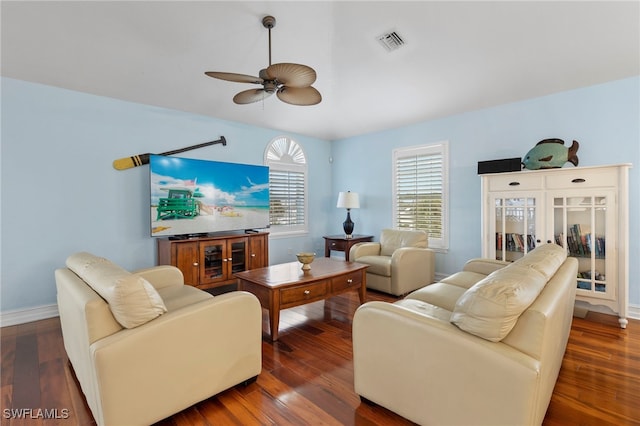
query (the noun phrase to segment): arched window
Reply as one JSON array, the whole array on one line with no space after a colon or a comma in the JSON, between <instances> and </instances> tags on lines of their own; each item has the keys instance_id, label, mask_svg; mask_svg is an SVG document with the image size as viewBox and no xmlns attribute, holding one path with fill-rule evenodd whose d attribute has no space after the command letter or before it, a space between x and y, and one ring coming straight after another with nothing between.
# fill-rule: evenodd
<instances>
[{"instance_id":1,"label":"arched window","mask_svg":"<svg viewBox=\"0 0 640 426\"><path fill-rule=\"evenodd\" d=\"M264 157L264 162L269 168L270 214L270 225L272 234L303 233L308 231L307 220L307 164L304 152L299 144L290 138L282 136L274 139L267 146Z\"/></svg>"}]
</instances>

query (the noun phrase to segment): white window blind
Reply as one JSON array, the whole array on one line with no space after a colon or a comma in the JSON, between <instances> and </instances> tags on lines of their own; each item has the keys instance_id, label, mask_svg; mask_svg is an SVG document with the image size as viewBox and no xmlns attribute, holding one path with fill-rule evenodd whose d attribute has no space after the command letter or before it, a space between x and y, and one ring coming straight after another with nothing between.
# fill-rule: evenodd
<instances>
[{"instance_id":1,"label":"white window blind","mask_svg":"<svg viewBox=\"0 0 640 426\"><path fill-rule=\"evenodd\" d=\"M293 226L304 225L305 221L305 175L301 172L277 170L270 169L269 177L270 199L270 224L273 226Z\"/></svg>"},{"instance_id":2,"label":"white window blind","mask_svg":"<svg viewBox=\"0 0 640 426\"><path fill-rule=\"evenodd\" d=\"M270 232L272 236L303 233L308 232L307 207L307 170L306 157L302 148L299 144L290 138L282 136L274 139L268 144L265 153L265 164L269 166L270 172L269 188L270 192Z\"/></svg>"},{"instance_id":3,"label":"white window blind","mask_svg":"<svg viewBox=\"0 0 640 426\"><path fill-rule=\"evenodd\" d=\"M393 218L395 226L399 228L425 230L428 234L430 247L448 249L447 226L447 146L445 142L439 144L399 149L394 151L394 174L393 179L394 195L394 211Z\"/></svg>"}]
</instances>

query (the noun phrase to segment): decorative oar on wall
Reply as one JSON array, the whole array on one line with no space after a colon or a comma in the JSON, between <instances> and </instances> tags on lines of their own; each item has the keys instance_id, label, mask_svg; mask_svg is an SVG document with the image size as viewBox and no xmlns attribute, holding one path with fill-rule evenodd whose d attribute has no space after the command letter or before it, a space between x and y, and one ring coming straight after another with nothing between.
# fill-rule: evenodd
<instances>
[{"instance_id":1,"label":"decorative oar on wall","mask_svg":"<svg viewBox=\"0 0 640 426\"><path fill-rule=\"evenodd\" d=\"M113 161L113 167L118 170L123 170L144 165L149 163L149 157L152 153L144 153L146 154L141 154L130 157L121 158ZM224 136L221 136L220 139L178 149L158 154L161 155L170 155L179 153L204 147L217 144L221 144L226 147L226 140Z\"/></svg>"}]
</instances>

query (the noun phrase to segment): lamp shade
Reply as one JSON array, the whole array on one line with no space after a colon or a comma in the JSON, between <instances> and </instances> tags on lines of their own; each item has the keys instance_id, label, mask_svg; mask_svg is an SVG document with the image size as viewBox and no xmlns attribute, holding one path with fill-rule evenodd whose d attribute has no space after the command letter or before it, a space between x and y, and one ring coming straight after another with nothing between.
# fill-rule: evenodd
<instances>
[{"instance_id":1,"label":"lamp shade","mask_svg":"<svg viewBox=\"0 0 640 426\"><path fill-rule=\"evenodd\" d=\"M345 209L360 208L358 193L348 191L346 192L340 192L338 198L337 204L336 208L347 208Z\"/></svg>"}]
</instances>

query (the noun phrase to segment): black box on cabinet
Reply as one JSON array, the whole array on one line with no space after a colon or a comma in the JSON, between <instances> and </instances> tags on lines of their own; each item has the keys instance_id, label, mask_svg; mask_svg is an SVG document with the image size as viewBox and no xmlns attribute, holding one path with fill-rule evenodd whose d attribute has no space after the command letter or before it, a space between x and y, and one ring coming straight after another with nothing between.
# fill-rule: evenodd
<instances>
[{"instance_id":1,"label":"black box on cabinet","mask_svg":"<svg viewBox=\"0 0 640 426\"><path fill-rule=\"evenodd\" d=\"M522 167L520 156L515 158L501 159L497 160L483 161L478 161L478 167L477 174L498 173L505 172L520 171Z\"/></svg>"}]
</instances>

